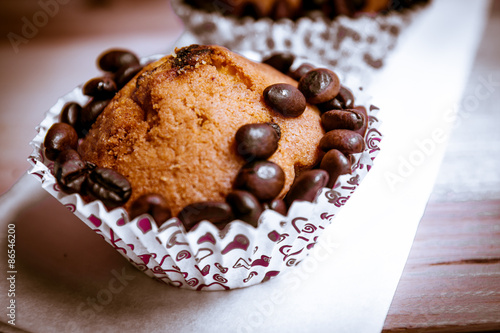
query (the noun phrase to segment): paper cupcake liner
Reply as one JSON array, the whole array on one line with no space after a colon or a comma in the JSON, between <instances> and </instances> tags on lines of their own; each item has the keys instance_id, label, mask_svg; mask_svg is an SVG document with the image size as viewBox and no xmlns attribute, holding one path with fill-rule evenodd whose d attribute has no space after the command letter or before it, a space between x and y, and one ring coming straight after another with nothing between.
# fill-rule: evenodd
<instances>
[{"instance_id":1,"label":"paper cupcake liner","mask_svg":"<svg viewBox=\"0 0 500 333\"><path fill-rule=\"evenodd\" d=\"M185 4L183 0L171 0L173 9L185 24L185 32L181 39L181 44L215 44L224 46L236 52L252 51L259 53L261 58L268 56L274 52L289 52L295 55L307 57L312 61L324 64L330 68L334 68L337 73L363 76L365 81L382 67L388 55L396 46L399 36L421 11L421 7L382 15L362 15L353 18L345 16L339 16L332 20L324 18L320 15L304 17L294 21L287 19L273 20L269 18L256 19L249 17L238 18L233 16L226 16L220 13L201 10Z\"/></svg>"},{"instance_id":2,"label":"paper cupcake liner","mask_svg":"<svg viewBox=\"0 0 500 333\"><path fill-rule=\"evenodd\" d=\"M382 136L379 130L378 109L370 106L367 100L360 99L362 92L356 93L358 105L365 105L369 115L367 132L365 136L366 148L362 153L354 155L355 161L352 174L340 176L335 188L323 188L315 203L294 201L286 217L272 210L264 210L257 228L238 220L233 221L222 230L205 221L187 233L181 222L174 216L159 228L149 215L142 215L131 221L123 207L108 211L101 201L85 202L79 194L67 194L61 191L53 174L53 163L44 156L43 142L46 134L53 123L57 122L63 106L68 102L76 102L84 105L88 98L82 94L81 87L77 87L71 92L60 98L50 110L37 128L38 134L32 141L33 152L29 158L32 167L28 172L39 179L43 188L52 195L140 270L159 281L178 287L195 290L223 290L247 287L266 281L293 268L305 258L324 230L332 221L337 213L352 195L370 169L377 154ZM143 61L147 62L158 57L153 57Z\"/></svg>"}]
</instances>

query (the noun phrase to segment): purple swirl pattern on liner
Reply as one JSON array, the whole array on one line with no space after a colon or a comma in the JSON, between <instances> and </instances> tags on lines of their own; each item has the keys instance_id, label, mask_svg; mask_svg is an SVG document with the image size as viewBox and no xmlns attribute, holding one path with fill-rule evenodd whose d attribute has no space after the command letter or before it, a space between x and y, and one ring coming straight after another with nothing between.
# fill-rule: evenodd
<instances>
[{"instance_id":1,"label":"purple swirl pattern on liner","mask_svg":"<svg viewBox=\"0 0 500 333\"><path fill-rule=\"evenodd\" d=\"M207 265L202 268L204 269L200 269L197 264L196 266L195 264L195 268L204 276L208 275L210 271L210 265Z\"/></svg>"},{"instance_id":2,"label":"purple swirl pattern on liner","mask_svg":"<svg viewBox=\"0 0 500 333\"><path fill-rule=\"evenodd\" d=\"M264 280L263 278L262 282L265 282L276 276L281 272L278 271L268 271L265 275Z\"/></svg>"},{"instance_id":3,"label":"purple swirl pattern on liner","mask_svg":"<svg viewBox=\"0 0 500 333\"><path fill-rule=\"evenodd\" d=\"M214 244L216 243L215 237L210 233L207 232L205 235L199 238L197 243L200 244L206 242L208 242Z\"/></svg>"},{"instance_id":4,"label":"purple swirl pattern on liner","mask_svg":"<svg viewBox=\"0 0 500 333\"><path fill-rule=\"evenodd\" d=\"M378 146L381 141L381 134L377 129L373 128L367 132L365 140L367 146L370 150L370 152L373 152L381 149Z\"/></svg>"},{"instance_id":5,"label":"purple swirl pattern on liner","mask_svg":"<svg viewBox=\"0 0 500 333\"><path fill-rule=\"evenodd\" d=\"M149 253L147 254L139 255L139 256L146 265L148 264L151 258L156 258L156 253L149 254Z\"/></svg>"},{"instance_id":6,"label":"purple swirl pattern on liner","mask_svg":"<svg viewBox=\"0 0 500 333\"><path fill-rule=\"evenodd\" d=\"M219 274L214 274L213 277L214 280L223 284L228 282L228 280Z\"/></svg>"},{"instance_id":7,"label":"purple swirl pattern on liner","mask_svg":"<svg viewBox=\"0 0 500 333\"><path fill-rule=\"evenodd\" d=\"M98 217L94 215L90 215L88 218L88 219L94 226L98 228L102 225L102 221Z\"/></svg>"},{"instance_id":8,"label":"purple swirl pattern on liner","mask_svg":"<svg viewBox=\"0 0 500 333\"><path fill-rule=\"evenodd\" d=\"M196 278L192 278L188 280L187 279L186 284L191 287L195 287L199 284L199 280Z\"/></svg>"},{"instance_id":9,"label":"purple swirl pattern on liner","mask_svg":"<svg viewBox=\"0 0 500 333\"><path fill-rule=\"evenodd\" d=\"M249 245L249 241L247 237L244 235L237 235L232 242L227 245L221 252L223 255L226 254L231 251L237 249L241 249L246 251Z\"/></svg>"},{"instance_id":10,"label":"purple swirl pattern on liner","mask_svg":"<svg viewBox=\"0 0 500 333\"><path fill-rule=\"evenodd\" d=\"M125 218L121 217L123 218L118 219L116 222L116 226L120 227L125 225L126 223Z\"/></svg>"},{"instance_id":11,"label":"purple swirl pattern on liner","mask_svg":"<svg viewBox=\"0 0 500 333\"><path fill-rule=\"evenodd\" d=\"M186 250L182 250L177 254L176 259L178 261L185 259L188 259L192 257L191 253L190 252Z\"/></svg>"},{"instance_id":12,"label":"purple swirl pattern on liner","mask_svg":"<svg viewBox=\"0 0 500 333\"><path fill-rule=\"evenodd\" d=\"M318 240L318 236L316 236L315 238L314 236L313 242L310 243L306 246L308 250L312 249L316 244Z\"/></svg>"},{"instance_id":13,"label":"purple swirl pattern on liner","mask_svg":"<svg viewBox=\"0 0 500 333\"><path fill-rule=\"evenodd\" d=\"M320 215L321 219L325 220L329 220L335 215L333 214L329 214L328 212L324 212L326 213L323 213Z\"/></svg>"},{"instance_id":14,"label":"purple swirl pattern on liner","mask_svg":"<svg viewBox=\"0 0 500 333\"><path fill-rule=\"evenodd\" d=\"M121 251L126 254L127 252L127 248L125 247L120 246L120 242L123 240L120 238L116 238L114 231L111 229L110 228L109 240L111 245L117 250ZM130 249L132 250L134 249L134 245L130 244L127 244Z\"/></svg>"},{"instance_id":15,"label":"purple swirl pattern on liner","mask_svg":"<svg viewBox=\"0 0 500 333\"><path fill-rule=\"evenodd\" d=\"M145 234L150 231L152 230L152 225L149 219L145 218L138 220L137 224L140 230Z\"/></svg>"},{"instance_id":16,"label":"purple swirl pattern on liner","mask_svg":"<svg viewBox=\"0 0 500 333\"><path fill-rule=\"evenodd\" d=\"M250 269L251 265L252 264L247 263L247 261L243 258L239 258L237 262L234 264L233 268L237 269L240 268L244 268L248 270Z\"/></svg>"},{"instance_id":17,"label":"purple swirl pattern on liner","mask_svg":"<svg viewBox=\"0 0 500 333\"><path fill-rule=\"evenodd\" d=\"M229 269L227 267L223 267L220 263L216 263L214 264L216 268L218 268L220 272L224 274L228 272Z\"/></svg>"},{"instance_id":18,"label":"purple swirl pattern on liner","mask_svg":"<svg viewBox=\"0 0 500 333\"><path fill-rule=\"evenodd\" d=\"M272 258L265 255L262 255L260 259L257 259L252 262L251 267L258 266L268 267L271 259Z\"/></svg>"},{"instance_id":19,"label":"purple swirl pattern on liner","mask_svg":"<svg viewBox=\"0 0 500 333\"><path fill-rule=\"evenodd\" d=\"M73 204L66 204L65 207L71 212L75 212L76 210L76 206Z\"/></svg>"},{"instance_id":20,"label":"purple swirl pattern on liner","mask_svg":"<svg viewBox=\"0 0 500 333\"><path fill-rule=\"evenodd\" d=\"M300 217L292 220L292 224L295 229L298 233L304 232L305 233L313 233L317 228L314 224L310 223L305 223L302 225L302 229L298 228L297 226L300 220L301 221L308 222L308 220L302 217Z\"/></svg>"},{"instance_id":21,"label":"purple swirl pattern on liner","mask_svg":"<svg viewBox=\"0 0 500 333\"><path fill-rule=\"evenodd\" d=\"M195 256L196 257L196 261L199 262L210 256L214 254L214 252L212 249L208 248L200 248L197 252Z\"/></svg>"},{"instance_id":22,"label":"purple swirl pattern on liner","mask_svg":"<svg viewBox=\"0 0 500 333\"><path fill-rule=\"evenodd\" d=\"M250 272L248 276L244 279L243 278L243 283L248 283L253 277L258 275L258 273L254 271L253 271L251 272Z\"/></svg>"},{"instance_id":23,"label":"purple swirl pattern on liner","mask_svg":"<svg viewBox=\"0 0 500 333\"><path fill-rule=\"evenodd\" d=\"M279 243L285 240L289 235L286 233L281 234L274 230L268 234L268 238L272 241L278 243Z\"/></svg>"},{"instance_id":24,"label":"purple swirl pattern on liner","mask_svg":"<svg viewBox=\"0 0 500 333\"><path fill-rule=\"evenodd\" d=\"M218 282L214 282L210 284L203 284L199 285L196 289L198 291L206 289L209 290L220 290L220 288L218 289L215 287L213 286L220 286L223 290L227 290L231 289L222 283Z\"/></svg>"},{"instance_id":25,"label":"purple swirl pattern on liner","mask_svg":"<svg viewBox=\"0 0 500 333\"><path fill-rule=\"evenodd\" d=\"M99 200L86 204L79 194L68 195L54 189L55 180L47 163L51 163L43 158L41 150L44 135L43 130L32 143L36 151L29 158L33 165L30 173L41 180L42 187L67 207L74 207L74 213L85 223L136 267L152 278L175 287L197 290L216 290L242 288L266 281L299 264L314 246L323 231L332 221L337 212L350 197L368 171L379 150L377 145L380 141L378 110L374 109L368 112L370 121L367 138L373 145L367 142L367 149L357 159L351 175L341 176L337 186L333 189L324 189L315 203L303 203L293 205L288 216L282 216L272 211L267 211L261 216L262 221L257 229L236 221L228 225L223 231L208 223L202 222L194 232L186 233L181 223L175 217L158 228L151 220L137 219L129 222L125 211L120 208L108 212ZM59 110L55 107L44 120L46 130L57 118ZM59 109L66 100L57 103Z\"/></svg>"},{"instance_id":26,"label":"purple swirl pattern on liner","mask_svg":"<svg viewBox=\"0 0 500 333\"><path fill-rule=\"evenodd\" d=\"M169 239L166 246L167 248L171 248L176 246L179 245L187 245L189 244L181 241L178 241L178 238L177 238L182 232L179 230L176 231L176 232L172 234L172 235Z\"/></svg>"},{"instance_id":27,"label":"purple swirl pattern on liner","mask_svg":"<svg viewBox=\"0 0 500 333\"><path fill-rule=\"evenodd\" d=\"M168 255L164 255L159 264L161 266L162 266L165 260L171 256L167 254Z\"/></svg>"}]
</instances>

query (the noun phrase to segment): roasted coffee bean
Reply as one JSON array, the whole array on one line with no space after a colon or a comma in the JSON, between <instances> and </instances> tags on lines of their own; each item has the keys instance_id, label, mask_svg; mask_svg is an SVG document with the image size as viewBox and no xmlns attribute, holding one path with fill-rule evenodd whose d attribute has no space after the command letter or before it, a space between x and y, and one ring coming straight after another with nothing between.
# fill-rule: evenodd
<instances>
[{"instance_id":1,"label":"roasted coffee bean","mask_svg":"<svg viewBox=\"0 0 500 333\"><path fill-rule=\"evenodd\" d=\"M286 216L287 212L287 207L283 199L276 199L264 204L264 206L267 209L271 209L285 216Z\"/></svg>"},{"instance_id":2,"label":"roasted coffee bean","mask_svg":"<svg viewBox=\"0 0 500 333\"><path fill-rule=\"evenodd\" d=\"M278 142L280 138L281 140L281 129L279 125L276 123L270 122L266 124L270 125L275 130L278 137Z\"/></svg>"},{"instance_id":3,"label":"roasted coffee bean","mask_svg":"<svg viewBox=\"0 0 500 333\"><path fill-rule=\"evenodd\" d=\"M321 123L325 131L329 131L335 129L342 129L357 130L363 127L363 118L358 113L353 110L331 110L324 113L321 117Z\"/></svg>"},{"instance_id":4,"label":"roasted coffee bean","mask_svg":"<svg viewBox=\"0 0 500 333\"><path fill-rule=\"evenodd\" d=\"M75 102L68 102L63 108L61 112L60 121L68 124L72 126L76 130L77 134L80 138L85 137L86 131L81 120L81 114L83 109L81 105Z\"/></svg>"},{"instance_id":5,"label":"roasted coffee bean","mask_svg":"<svg viewBox=\"0 0 500 333\"><path fill-rule=\"evenodd\" d=\"M54 161L61 152L67 149L76 149L78 142L78 136L75 130L71 125L64 123L59 122L53 124L48 130L44 140L45 154L48 159Z\"/></svg>"},{"instance_id":6,"label":"roasted coffee bean","mask_svg":"<svg viewBox=\"0 0 500 333\"><path fill-rule=\"evenodd\" d=\"M232 208L233 213L236 218L248 223L253 226L257 228L259 218L263 210L262 206L258 200L254 195L247 191L236 190L229 193L226 197L226 201Z\"/></svg>"},{"instance_id":7,"label":"roasted coffee bean","mask_svg":"<svg viewBox=\"0 0 500 333\"><path fill-rule=\"evenodd\" d=\"M109 104L110 100L105 100L91 99L82 109L80 116L79 126L81 126L85 135L97 118L102 112L106 107Z\"/></svg>"},{"instance_id":8,"label":"roasted coffee bean","mask_svg":"<svg viewBox=\"0 0 500 333\"><path fill-rule=\"evenodd\" d=\"M354 97L351 91L345 87L341 85L339 92L336 97L326 102L317 105L321 112L325 112L330 110L339 109L350 109L354 107Z\"/></svg>"},{"instance_id":9,"label":"roasted coffee bean","mask_svg":"<svg viewBox=\"0 0 500 333\"><path fill-rule=\"evenodd\" d=\"M137 56L131 52L126 50L112 49L105 52L99 56L97 61L98 67L104 71L111 72L113 73L117 71L121 68L125 66L138 65L140 62Z\"/></svg>"},{"instance_id":10,"label":"roasted coffee bean","mask_svg":"<svg viewBox=\"0 0 500 333\"><path fill-rule=\"evenodd\" d=\"M265 102L275 111L287 117L298 117L305 111L306 105L306 100L303 94L295 87L289 84L283 83L279 83L268 86L263 93Z\"/></svg>"},{"instance_id":11,"label":"roasted coffee bean","mask_svg":"<svg viewBox=\"0 0 500 333\"><path fill-rule=\"evenodd\" d=\"M338 150L334 149L331 149L324 155L321 161L320 165L320 169L327 171L329 175L329 179L327 187L333 188L339 176L345 174L351 173L351 162L349 158L348 158Z\"/></svg>"},{"instance_id":12,"label":"roasted coffee bean","mask_svg":"<svg viewBox=\"0 0 500 333\"><path fill-rule=\"evenodd\" d=\"M368 117L366 109L364 106L356 106L350 111L355 112L363 119L363 125L360 129L356 130L354 131L359 134L363 137L365 136L366 131L368 127Z\"/></svg>"},{"instance_id":13,"label":"roasted coffee bean","mask_svg":"<svg viewBox=\"0 0 500 333\"><path fill-rule=\"evenodd\" d=\"M240 170L237 176L234 184L236 189L246 190L250 192L261 201L266 201L271 200L277 197L283 188L285 180L285 174L279 165L269 161L256 161L245 164Z\"/></svg>"},{"instance_id":14,"label":"roasted coffee bean","mask_svg":"<svg viewBox=\"0 0 500 333\"><path fill-rule=\"evenodd\" d=\"M124 176L114 170L107 168L97 167L92 170L86 179L85 188L88 195L95 199L101 200L107 208L111 209L122 205L127 202L130 197L132 189L130 184Z\"/></svg>"},{"instance_id":15,"label":"roasted coffee bean","mask_svg":"<svg viewBox=\"0 0 500 333\"><path fill-rule=\"evenodd\" d=\"M325 170L317 169L313 169L302 172L294 181L288 193L285 198L285 203L289 206L296 200L313 202L318 195L321 189L327 185L329 178L328 174Z\"/></svg>"},{"instance_id":16,"label":"roasted coffee bean","mask_svg":"<svg viewBox=\"0 0 500 333\"><path fill-rule=\"evenodd\" d=\"M54 174L58 184L62 191L68 194L75 193L84 194L83 184L84 184L89 171L87 164L83 161L77 151L73 149L67 149L60 153L54 164Z\"/></svg>"},{"instance_id":17,"label":"roasted coffee bean","mask_svg":"<svg viewBox=\"0 0 500 333\"><path fill-rule=\"evenodd\" d=\"M347 88L343 86L342 85L337 96L336 97L339 101L343 109L350 109L354 107L354 97L352 92Z\"/></svg>"},{"instance_id":18,"label":"roasted coffee bean","mask_svg":"<svg viewBox=\"0 0 500 333\"><path fill-rule=\"evenodd\" d=\"M281 72L286 74L289 70L295 59L295 55L288 53L276 53L262 60L262 62L271 66Z\"/></svg>"},{"instance_id":19,"label":"roasted coffee bean","mask_svg":"<svg viewBox=\"0 0 500 333\"><path fill-rule=\"evenodd\" d=\"M336 149L340 151L345 154L353 154L362 152L364 149L364 140L362 136L354 131L342 129L336 129L328 132L324 135L320 141L319 146L324 152L328 151L332 149Z\"/></svg>"},{"instance_id":20,"label":"roasted coffee bean","mask_svg":"<svg viewBox=\"0 0 500 333\"><path fill-rule=\"evenodd\" d=\"M295 70L290 72L289 75L289 76L298 81L300 81L300 80L306 73L315 68L313 65L307 63L303 63L305 64L302 64L296 69Z\"/></svg>"},{"instance_id":21,"label":"roasted coffee bean","mask_svg":"<svg viewBox=\"0 0 500 333\"><path fill-rule=\"evenodd\" d=\"M317 68L319 69L314 69L308 72L300 79L298 88L303 94L308 102L312 104L317 104L326 102L336 97L340 89L340 82L338 76L331 70L324 68Z\"/></svg>"},{"instance_id":22,"label":"roasted coffee bean","mask_svg":"<svg viewBox=\"0 0 500 333\"><path fill-rule=\"evenodd\" d=\"M118 89L120 89L124 87L133 77L141 71L143 67L138 64L134 64L129 66L125 66L119 69L114 75L114 80Z\"/></svg>"},{"instance_id":23,"label":"roasted coffee bean","mask_svg":"<svg viewBox=\"0 0 500 333\"><path fill-rule=\"evenodd\" d=\"M263 124L250 124L244 125L237 130L235 137L237 148L237 152L247 161L251 161L255 159L266 159L275 153L278 147L279 138L275 129L269 124L261 123Z\"/></svg>"},{"instance_id":24,"label":"roasted coffee bean","mask_svg":"<svg viewBox=\"0 0 500 333\"><path fill-rule=\"evenodd\" d=\"M103 76L105 77L100 77L94 78L90 80L85 83L82 89L83 94L89 96L93 97L97 99L110 99L115 95L117 91L117 87L113 79L107 76Z\"/></svg>"},{"instance_id":25,"label":"roasted coffee bean","mask_svg":"<svg viewBox=\"0 0 500 333\"><path fill-rule=\"evenodd\" d=\"M80 113L82 109L81 105L75 102L69 102L64 105L60 115L60 122L69 124L70 125L74 127L77 125L79 117L80 117Z\"/></svg>"},{"instance_id":26,"label":"roasted coffee bean","mask_svg":"<svg viewBox=\"0 0 500 333\"><path fill-rule=\"evenodd\" d=\"M230 205L225 202L218 202L209 201L205 202L197 202L186 206L179 212L178 217L185 226L186 230L190 230L192 228L198 223L204 220L209 221L220 228L223 228L227 223L231 222L234 218Z\"/></svg>"},{"instance_id":27,"label":"roasted coffee bean","mask_svg":"<svg viewBox=\"0 0 500 333\"><path fill-rule=\"evenodd\" d=\"M161 224L172 217L171 211L169 208L165 199L162 195L154 193L149 193L140 196L133 202L130 208L129 214L131 219L133 219L140 215L145 214L151 215L160 228Z\"/></svg>"}]
</instances>

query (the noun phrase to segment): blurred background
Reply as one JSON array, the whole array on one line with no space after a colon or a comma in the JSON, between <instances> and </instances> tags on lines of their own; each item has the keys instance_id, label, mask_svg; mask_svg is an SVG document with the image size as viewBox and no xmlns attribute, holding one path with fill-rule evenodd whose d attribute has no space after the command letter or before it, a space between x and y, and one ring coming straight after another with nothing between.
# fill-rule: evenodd
<instances>
[{"instance_id":1,"label":"blurred background","mask_svg":"<svg viewBox=\"0 0 500 333\"><path fill-rule=\"evenodd\" d=\"M117 47L129 49L141 56L159 53L170 53L172 45L182 32L182 23L172 12L169 1L158 0L1 0L0 5L0 65L1 69L0 88L0 146L2 150L0 160L0 193L5 192L30 167L26 159L32 151L29 143L36 134L35 128L43 118L44 113L56 102L57 98L65 94L78 85L99 74L95 61L99 54L108 48Z\"/></svg>"}]
</instances>

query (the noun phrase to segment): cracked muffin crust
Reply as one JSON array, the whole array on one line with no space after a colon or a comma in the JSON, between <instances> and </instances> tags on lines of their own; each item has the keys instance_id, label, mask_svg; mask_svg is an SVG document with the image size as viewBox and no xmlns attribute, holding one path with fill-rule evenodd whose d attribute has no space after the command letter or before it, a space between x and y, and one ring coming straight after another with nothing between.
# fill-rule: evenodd
<instances>
[{"instance_id":1,"label":"cracked muffin crust","mask_svg":"<svg viewBox=\"0 0 500 333\"><path fill-rule=\"evenodd\" d=\"M297 82L266 64L255 63L220 46L205 46L193 45L148 65L118 93L98 118L78 148L82 158L98 165L116 170L129 180L133 188L132 195L125 208L138 197L146 193L158 193L164 196L174 216L187 204L204 201L221 201L232 190L234 180L240 169L246 162L237 152L235 134L241 126L251 123L275 123L281 128L281 135L278 150L268 159L280 166L285 174L285 185L280 196L287 193L298 171L316 165L322 156L318 144L324 134L320 121L320 113L316 107L307 104L305 112L297 118L287 118L272 110L263 100L263 91L267 86L277 83L286 83L297 86Z\"/></svg>"}]
</instances>

